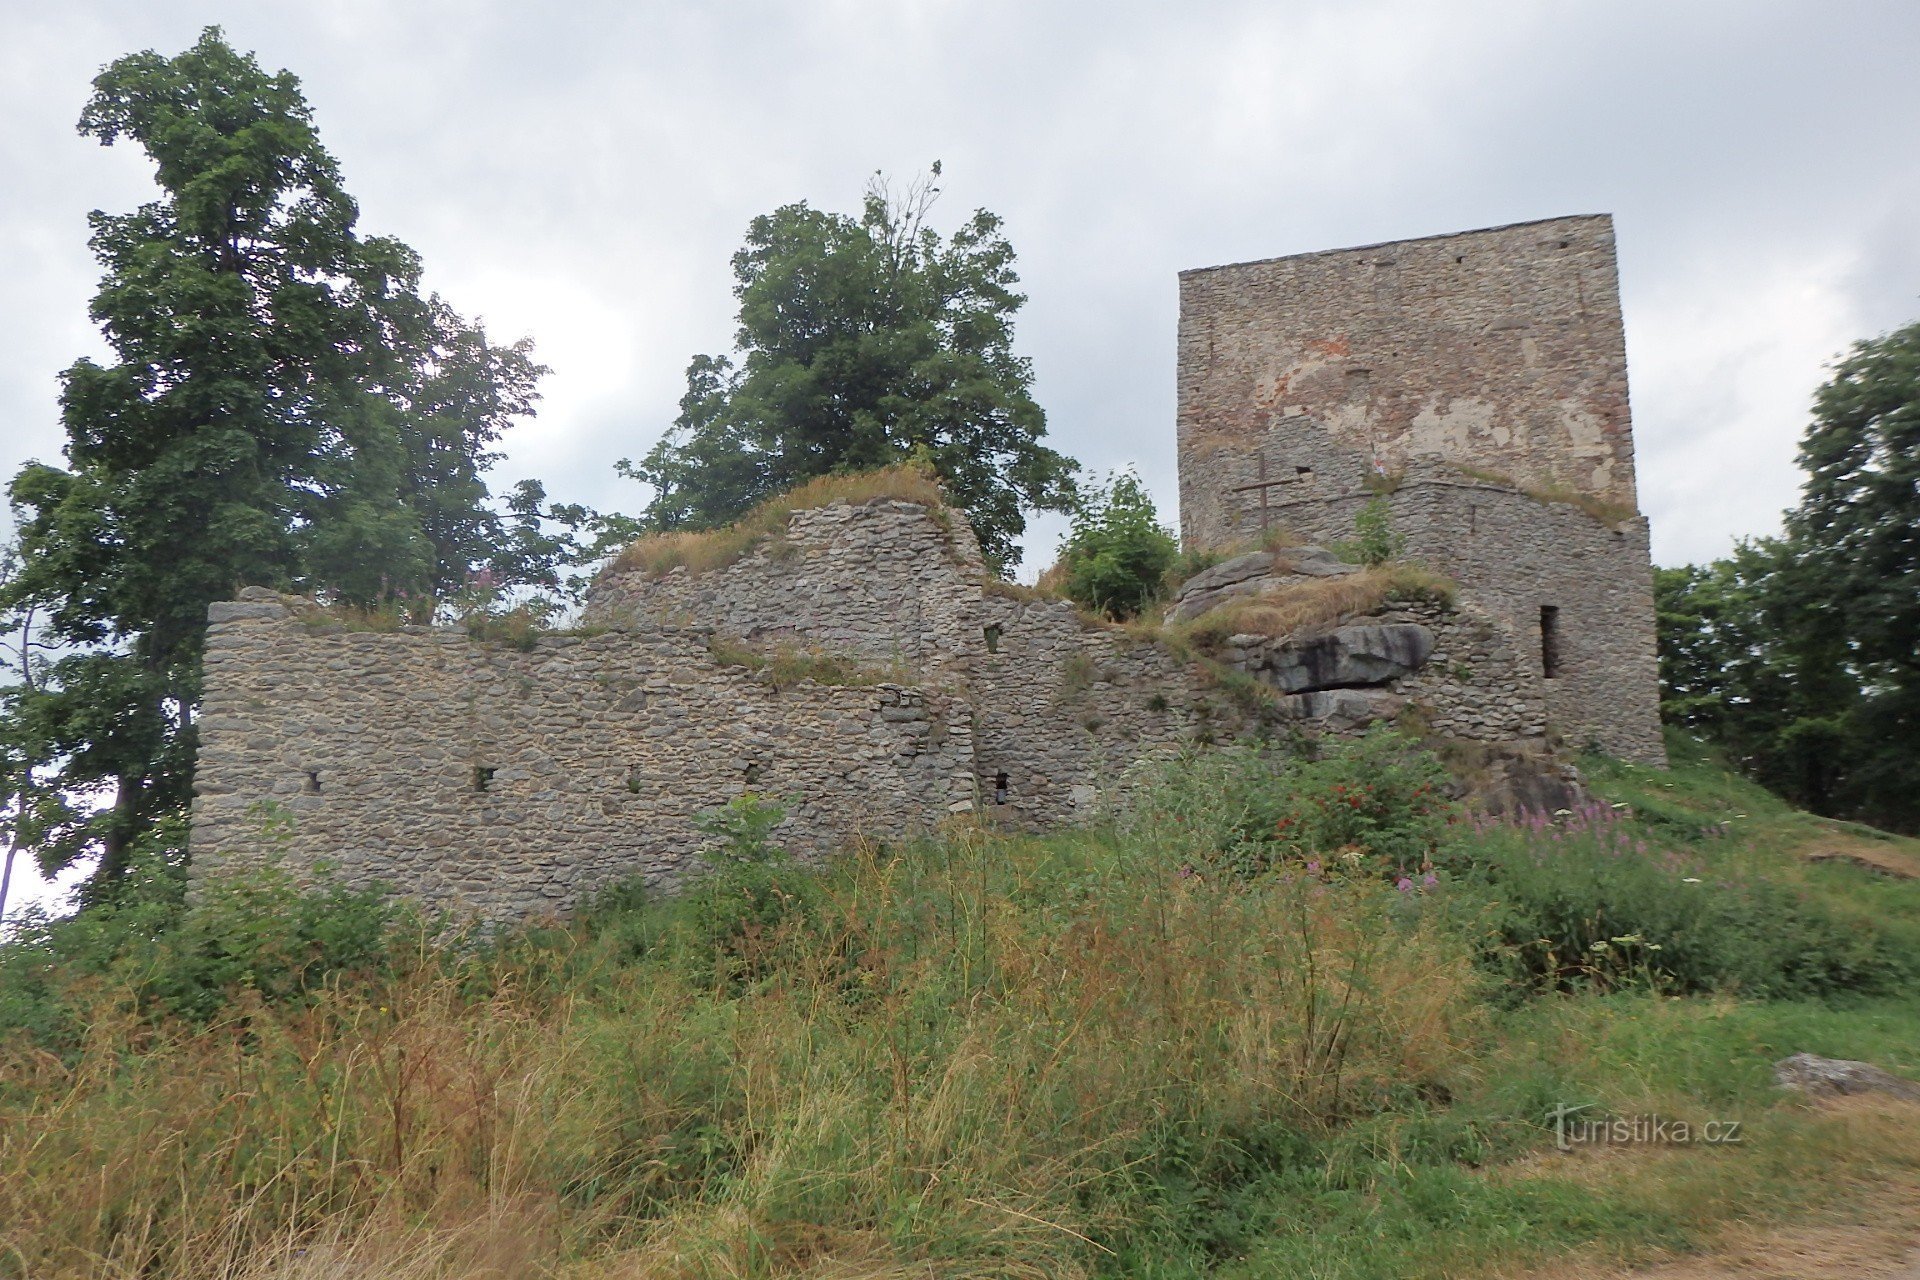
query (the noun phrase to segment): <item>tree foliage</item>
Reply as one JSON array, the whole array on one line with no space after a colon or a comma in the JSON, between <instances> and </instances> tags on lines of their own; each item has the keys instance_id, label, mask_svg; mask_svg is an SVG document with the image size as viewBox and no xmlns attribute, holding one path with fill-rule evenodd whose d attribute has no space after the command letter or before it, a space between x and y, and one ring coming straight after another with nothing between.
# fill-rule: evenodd
<instances>
[{"instance_id":1,"label":"tree foliage","mask_svg":"<svg viewBox=\"0 0 1920 1280\"><path fill-rule=\"evenodd\" d=\"M292 74L267 72L211 28L177 57L148 51L119 59L98 75L78 128L104 145L134 143L152 160L158 196L132 212L91 214L91 244L104 274L90 310L113 354L105 363L80 358L61 377L66 466L29 462L10 485L21 541L21 565L0 593L1 622L38 629L54 648L8 696L0 731L34 783L18 822L48 870L98 850L103 885L121 875L136 840L187 804L195 739L192 723L207 605L249 582L364 602L400 594L430 603L484 565L518 582L551 583L563 558L550 519L589 512L547 507L537 484L516 491L504 516L491 505L484 476L504 428L531 412L541 374L526 341L501 346L420 286L420 259L398 240L357 234L358 213Z\"/></svg>"},{"instance_id":2,"label":"tree foliage","mask_svg":"<svg viewBox=\"0 0 1920 1280\"><path fill-rule=\"evenodd\" d=\"M1656 582L1666 716L1723 744L1759 780L1792 800L1824 813L1859 818L1903 829L1920 829L1920 323L1855 346L1817 396L1799 456L1807 475L1799 505L1787 514L1785 537L1742 543L1731 557L1711 564L1659 571Z\"/></svg>"},{"instance_id":3,"label":"tree foliage","mask_svg":"<svg viewBox=\"0 0 1920 1280\"><path fill-rule=\"evenodd\" d=\"M1088 486L1078 502L1061 556L1063 590L1072 601L1116 619L1136 616L1164 592L1166 577L1180 556L1175 537L1160 524L1154 503L1136 473L1125 472L1110 476L1104 486Z\"/></svg>"},{"instance_id":4,"label":"tree foliage","mask_svg":"<svg viewBox=\"0 0 1920 1280\"><path fill-rule=\"evenodd\" d=\"M622 463L624 472L654 487L648 521L661 530L713 527L734 520L759 501L822 474L871 470L918 456L930 462L972 522L990 561L1002 568L1015 562L1026 506L1065 511L1071 498L1073 463L1044 444L1045 416L1031 395L1032 365L1012 350L1012 318L1024 301L999 217L981 209L944 240L926 221L939 190L926 180L897 196L876 180L857 219L795 203L754 219L732 264L739 307L734 356L695 356L673 430L638 464Z\"/></svg>"}]
</instances>

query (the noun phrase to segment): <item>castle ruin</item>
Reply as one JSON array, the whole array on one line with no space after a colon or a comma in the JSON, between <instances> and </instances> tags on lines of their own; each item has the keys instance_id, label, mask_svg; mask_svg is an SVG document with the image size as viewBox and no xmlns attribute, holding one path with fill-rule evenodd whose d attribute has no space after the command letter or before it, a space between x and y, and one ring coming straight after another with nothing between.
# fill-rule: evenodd
<instances>
[{"instance_id":1,"label":"castle ruin","mask_svg":"<svg viewBox=\"0 0 1920 1280\"><path fill-rule=\"evenodd\" d=\"M1579 218L1188 273L1181 278L1180 461L1183 537L1222 561L1185 584L1171 609L1176 619L1357 572L1318 547L1351 539L1360 507L1382 495L1409 556L1441 568L1461 585L1453 597L1380 599L1292 635L1231 634L1213 653L1084 617L1065 601L992 581L963 516L942 506L890 497L805 508L730 563L702 570L615 564L594 583L581 628L516 645L443 626L364 630L312 602L255 588L211 609L191 845L195 879L276 856L302 876L325 864L346 885L387 884L442 908L498 919L561 911L630 876L669 887L700 864L703 817L747 792L778 800L788 812L777 842L806 858L864 839L904 840L962 814L1036 831L1095 814L1140 762L1216 741L1279 733L1340 734L1411 715L1431 735L1551 766L1555 738L1650 763L1661 760L1645 520L1633 512L1632 455L1610 224Z\"/></svg>"},{"instance_id":2,"label":"castle ruin","mask_svg":"<svg viewBox=\"0 0 1920 1280\"><path fill-rule=\"evenodd\" d=\"M1188 547L1231 547L1278 527L1315 542L1351 537L1357 510L1379 495L1411 557L1448 573L1537 657L1550 724L1574 748L1592 745L1630 761L1663 765L1648 525L1637 509L1623 329L1611 218L1598 214L1184 272L1179 280L1178 419L1182 534Z\"/></svg>"}]
</instances>

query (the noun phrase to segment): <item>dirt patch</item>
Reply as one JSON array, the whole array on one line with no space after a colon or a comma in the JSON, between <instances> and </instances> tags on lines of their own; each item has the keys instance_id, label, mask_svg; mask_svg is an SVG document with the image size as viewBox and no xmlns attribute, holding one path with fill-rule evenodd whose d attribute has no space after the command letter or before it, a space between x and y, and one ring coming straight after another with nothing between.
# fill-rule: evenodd
<instances>
[{"instance_id":1,"label":"dirt patch","mask_svg":"<svg viewBox=\"0 0 1920 1280\"><path fill-rule=\"evenodd\" d=\"M1800 854L1803 860L1814 863L1842 863L1891 878L1907 880L1920 879L1920 859L1889 843L1879 842L1848 835L1836 834L1823 836L1807 845Z\"/></svg>"}]
</instances>

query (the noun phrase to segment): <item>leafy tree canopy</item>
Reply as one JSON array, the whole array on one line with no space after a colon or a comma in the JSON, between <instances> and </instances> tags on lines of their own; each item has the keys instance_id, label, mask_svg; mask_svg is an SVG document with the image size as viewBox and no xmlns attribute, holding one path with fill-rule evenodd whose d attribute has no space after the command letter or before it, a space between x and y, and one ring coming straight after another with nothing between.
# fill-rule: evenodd
<instances>
[{"instance_id":1,"label":"leafy tree canopy","mask_svg":"<svg viewBox=\"0 0 1920 1280\"><path fill-rule=\"evenodd\" d=\"M1656 580L1665 715L1722 743L1758 780L1815 811L1920 830L1920 323L1855 346L1815 396L1814 413L1799 454L1807 475L1799 505L1787 513L1785 537L1742 543L1731 557L1709 565L1659 571Z\"/></svg>"},{"instance_id":2,"label":"leafy tree canopy","mask_svg":"<svg viewBox=\"0 0 1920 1280\"><path fill-rule=\"evenodd\" d=\"M972 521L990 562L1003 569L1017 561L1025 508L1069 509L1074 463L1044 444L1045 416L1031 395L1032 365L1012 350L1012 318L1024 301L999 217L981 209L944 240L925 220L939 192L929 178L897 197L876 179L858 219L794 204L754 219L733 264L739 307L735 357L697 355L690 365L680 414L668 435L638 465L622 462L622 470L656 490L646 516L655 529L703 528L730 522L759 501L821 474L869 470L919 456L930 462Z\"/></svg>"},{"instance_id":3,"label":"leafy tree canopy","mask_svg":"<svg viewBox=\"0 0 1920 1280\"><path fill-rule=\"evenodd\" d=\"M100 850L102 885L123 873L135 840L188 803L206 605L248 582L363 602L397 594L432 602L484 567L514 582L551 585L574 545L552 519L591 524L591 512L546 506L538 485L522 486L500 513L483 478L503 429L531 412L541 374L527 342L499 346L435 296L420 293L420 259L400 241L357 233L358 214L293 75L267 72L211 29L174 58L148 51L114 61L96 79L78 128L104 145L138 144L153 162L158 197L127 214L92 213L92 246L104 274L91 308L113 354L106 363L81 358L61 376L66 466L30 462L9 489L20 533L19 564L0 590L0 623L30 638L0 712L0 755L13 761L11 824L49 870Z\"/></svg>"}]
</instances>

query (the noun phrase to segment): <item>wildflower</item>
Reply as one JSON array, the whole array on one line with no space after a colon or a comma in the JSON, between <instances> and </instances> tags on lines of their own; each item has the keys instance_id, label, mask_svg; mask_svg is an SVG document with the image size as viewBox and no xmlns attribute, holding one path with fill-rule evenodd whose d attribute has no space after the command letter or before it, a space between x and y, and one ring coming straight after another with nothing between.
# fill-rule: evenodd
<instances>
[{"instance_id":1,"label":"wildflower","mask_svg":"<svg viewBox=\"0 0 1920 1280\"><path fill-rule=\"evenodd\" d=\"M1597 953L1604 952L1610 949L1610 944L1605 941L1596 941L1590 945L1590 951Z\"/></svg>"},{"instance_id":2,"label":"wildflower","mask_svg":"<svg viewBox=\"0 0 1920 1280\"><path fill-rule=\"evenodd\" d=\"M1428 871L1423 875L1421 883L1423 887L1429 889L1437 887L1439 883L1437 875L1433 871Z\"/></svg>"},{"instance_id":3,"label":"wildflower","mask_svg":"<svg viewBox=\"0 0 1920 1280\"><path fill-rule=\"evenodd\" d=\"M1698 884L1702 882L1699 877L1684 877L1681 883L1694 884Z\"/></svg>"},{"instance_id":4,"label":"wildflower","mask_svg":"<svg viewBox=\"0 0 1920 1280\"><path fill-rule=\"evenodd\" d=\"M1409 878L1405 876L1401 876L1396 882L1396 889L1402 893L1409 893L1413 888L1413 881Z\"/></svg>"},{"instance_id":5,"label":"wildflower","mask_svg":"<svg viewBox=\"0 0 1920 1280\"><path fill-rule=\"evenodd\" d=\"M1307 872L1312 875L1320 875L1322 868L1322 863L1317 859L1310 859L1306 865Z\"/></svg>"}]
</instances>

